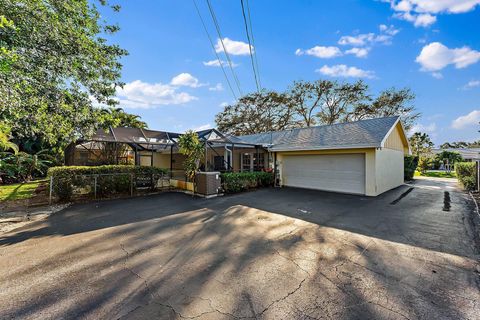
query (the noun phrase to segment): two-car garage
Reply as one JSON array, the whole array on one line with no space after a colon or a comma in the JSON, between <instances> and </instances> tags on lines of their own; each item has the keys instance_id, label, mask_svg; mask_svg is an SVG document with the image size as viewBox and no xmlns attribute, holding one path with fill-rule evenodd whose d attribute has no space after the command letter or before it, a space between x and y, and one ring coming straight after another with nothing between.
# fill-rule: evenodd
<instances>
[{"instance_id":1,"label":"two-car garage","mask_svg":"<svg viewBox=\"0 0 480 320\"><path fill-rule=\"evenodd\" d=\"M347 193L360 194L365 194L365 153L358 153L356 154L298 155L287 155L283 157L282 172L282 182L284 186L305 188Z\"/></svg>"},{"instance_id":2,"label":"two-car garage","mask_svg":"<svg viewBox=\"0 0 480 320\"><path fill-rule=\"evenodd\" d=\"M400 117L394 116L312 127L291 129L239 137L244 141L264 147L274 156L272 166L276 175L276 184L280 186L293 187L372 196L376 196L386 191L402 185L404 181L404 156L410 152L408 141Z\"/></svg>"}]
</instances>

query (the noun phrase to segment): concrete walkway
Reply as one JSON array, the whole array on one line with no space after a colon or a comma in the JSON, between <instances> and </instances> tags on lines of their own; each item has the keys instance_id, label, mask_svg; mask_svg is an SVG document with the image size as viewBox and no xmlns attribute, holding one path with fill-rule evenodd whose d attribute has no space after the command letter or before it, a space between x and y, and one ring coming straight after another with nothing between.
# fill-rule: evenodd
<instances>
[{"instance_id":1,"label":"concrete walkway","mask_svg":"<svg viewBox=\"0 0 480 320\"><path fill-rule=\"evenodd\" d=\"M208 200L196 199L177 192L127 200L116 200L73 206L40 221L0 236L0 319L47 319L70 318L93 319L322 319L478 319L480 306L479 275L475 270L479 258L472 225L473 204L468 196L458 190L454 182L421 179L375 198L296 189L268 189Z\"/></svg>"}]
</instances>

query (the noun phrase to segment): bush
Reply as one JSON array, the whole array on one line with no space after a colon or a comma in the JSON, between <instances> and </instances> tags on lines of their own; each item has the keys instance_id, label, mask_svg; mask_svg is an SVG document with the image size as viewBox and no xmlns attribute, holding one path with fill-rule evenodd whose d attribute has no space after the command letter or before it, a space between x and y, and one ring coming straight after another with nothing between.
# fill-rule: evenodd
<instances>
[{"instance_id":1,"label":"bush","mask_svg":"<svg viewBox=\"0 0 480 320\"><path fill-rule=\"evenodd\" d=\"M418 169L422 174L426 173L426 171L430 169L432 164L432 160L431 158L422 156L422 157L419 158L418 163Z\"/></svg>"},{"instance_id":2,"label":"bush","mask_svg":"<svg viewBox=\"0 0 480 320\"><path fill-rule=\"evenodd\" d=\"M416 169L418 164L418 157L409 155L404 157L404 179L408 181L408 180L412 180Z\"/></svg>"},{"instance_id":3,"label":"bush","mask_svg":"<svg viewBox=\"0 0 480 320\"><path fill-rule=\"evenodd\" d=\"M164 174L168 173L167 169L143 166L117 165L106 165L102 166L73 166L53 167L48 170L47 177L53 177L54 182L53 185L53 192L62 200L70 200L76 190L87 190L87 192L93 192L94 184L93 176L97 175L97 196L103 196L118 193L126 193L130 191L131 185L131 176L138 183L139 178L149 179L153 178L155 186L159 177Z\"/></svg>"},{"instance_id":4,"label":"bush","mask_svg":"<svg viewBox=\"0 0 480 320\"><path fill-rule=\"evenodd\" d=\"M476 163L474 162L458 162L455 166L457 177L459 181L465 189L469 191L477 189L476 188Z\"/></svg>"},{"instance_id":5,"label":"bush","mask_svg":"<svg viewBox=\"0 0 480 320\"><path fill-rule=\"evenodd\" d=\"M273 173L269 172L242 172L238 173L229 172L223 173L221 175L222 186L226 193L235 193L247 190L252 188L272 186L274 179Z\"/></svg>"}]
</instances>

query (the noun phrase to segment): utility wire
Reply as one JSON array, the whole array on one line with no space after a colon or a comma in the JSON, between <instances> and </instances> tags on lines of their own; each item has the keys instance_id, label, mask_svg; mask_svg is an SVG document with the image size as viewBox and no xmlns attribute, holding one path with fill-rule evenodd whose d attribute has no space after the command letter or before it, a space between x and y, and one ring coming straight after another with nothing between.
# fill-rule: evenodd
<instances>
[{"instance_id":1,"label":"utility wire","mask_svg":"<svg viewBox=\"0 0 480 320\"><path fill-rule=\"evenodd\" d=\"M250 32L252 40L252 43L254 47L254 52L255 63L258 80L261 89L262 87L263 89L261 82L260 72L259 70L257 56L257 48L255 42L252 25L252 21L251 17L250 12L249 0L246 0L246 5L248 16Z\"/></svg>"},{"instance_id":2,"label":"utility wire","mask_svg":"<svg viewBox=\"0 0 480 320\"><path fill-rule=\"evenodd\" d=\"M250 39L250 34L247 20L245 12L244 1L240 0L242 9L242 13L244 21L245 29L249 46L249 50L251 61L252 68L254 76L255 82L257 88L257 92L260 92L260 87L255 66L254 58L252 52L252 43Z\"/></svg>"},{"instance_id":3,"label":"utility wire","mask_svg":"<svg viewBox=\"0 0 480 320\"><path fill-rule=\"evenodd\" d=\"M243 92L242 92L239 80L234 71L232 62L229 55L227 50L226 49L220 29L220 27L215 14L212 6L210 2L210 0L206 0L208 7L218 35L228 63L232 74L236 83L236 84L241 96L243 96Z\"/></svg>"},{"instance_id":4,"label":"utility wire","mask_svg":"<svg viewBox=\"0 0 480 320\"><path fill-rule=\"evenodd\" d=\"M224 67L222 61L219 56L215 49L215 46L204 21L195 0L192 0L196 9L196 11L201 21L203 27L208 38L212 48L215 54L220 67L221 67L223 73L227 82L228 86L230 89L235 100L237 100L237 98L232 86L230 82Z\"/></svg>"}]
</instances>

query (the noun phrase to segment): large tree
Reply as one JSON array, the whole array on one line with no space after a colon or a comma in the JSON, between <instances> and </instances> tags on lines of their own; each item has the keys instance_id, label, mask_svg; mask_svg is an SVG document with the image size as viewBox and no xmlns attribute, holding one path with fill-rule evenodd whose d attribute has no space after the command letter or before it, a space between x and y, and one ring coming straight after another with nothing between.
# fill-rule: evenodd
<instances>
[{"instance_id":1,"label":"large tree","mask_svg":"<svg viewBox=\"0 0 480 320\"><path fill-rule=\"evenodd\" d=\"M307 127L320 124L331 124L346 121L349 115L356 107L369 98L367 94L368 87L364 82L359 81L352 84L348 83L339 83L335 81L325 80L318 80L313 82L303 81L296 81L287 92L287 94L295 110L299 125L303 127Z\"/></svg>"},{"instance_id":2,"label":"large tree","mask_svg":"<svg viewBox=\"0 0 480 320\"><path fill-rule=\"evenodd\" d=\"M410 147L411 145L411 150L413 155L418 156L428 155L431 151L431 150L434 145L430 138L428 134L419 132L415 132L409 139Z\"/></svg>"},{"instance_id":3,"label":"large tree","mask_svg":"<svg viewBox=\"0 0 480 320\"><path fill-rule=\"evenodd\" d=\"M331 124L372 118L392 116L401 116L407 131L415 122L419 116L412 103L414 96L409 89L402 89L398 90L393 88L383 91L377 97L372 97L366 84L362 81L351 83L344 83L328 80L318 80L313 82L303 81L296 81L284 94L271 91L250 94L241 98L234 104L228 106L216 116L216 124L220 130L236 134L250 134L295 127L307 127L316 125Z\"/></svg>"},{"instance_id":4,"label":"large tree","mask_svg":"<svg viewBox=\"0 0 480 320\"><path fill-rule=\"evenodd\" d=\"M381 92L370 103L358 105L350 115L351 119L357 120L370 118L394 116L400 116L405 127L408 131L420 117L420 113L417 112L413 103L415 96L410 89L406 88L398 90L394 88L390 88Z\"/></svg>"},{"instance_id":5,"label":"large tree","mask_svg":"<svg viewBox=\"0 0 480 320\"><path fill-rule=\"evenodd\" d=\"M114 105L116 88L122 85L120 78L121 65L119 59L128 53L117 45L111 44L106 39L108 35L117 31L117 26L108 24L101 19L98 5L118 11L119 6L111 6L104 0L95 1L81 0L2 0L0 4L0 120L10 127L13 140L19 144L22 150L33 143L59 149L79 137L91 134L100 123L99 116L100 110L92 106L93 99L103 104Z\"/></svg>"},{"instance_id":6,"label":"large tree","mask_svg":"<svg viewBox=\"0 0 480 320\"><path fill-rule=\"evenodd\" d=\"M223 132L238 135L252 134L285 129L295 126L293 117L294 111L292 105L286 95L271 91L264 91L249 94L242 97L233 105L227 105L224 109L224 111L217 114L215 119L218 129Z\"/></svg>"}]
</instances>

